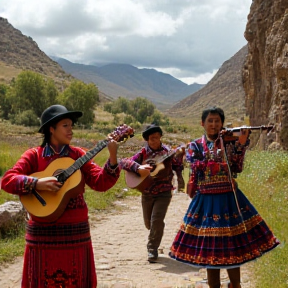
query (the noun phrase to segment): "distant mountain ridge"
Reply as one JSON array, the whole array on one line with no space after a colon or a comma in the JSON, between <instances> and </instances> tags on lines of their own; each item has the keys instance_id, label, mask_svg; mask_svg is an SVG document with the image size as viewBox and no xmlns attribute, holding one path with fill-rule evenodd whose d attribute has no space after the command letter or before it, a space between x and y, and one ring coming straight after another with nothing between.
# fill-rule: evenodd
<instances>
[{"instance_id":1,"label":"distant mountain ridge","mask_svg":"<svg viewBox=\"0 0 288 288\"><path fill-rule=\"evenodd\" d=\"M157 105L157 108L163 108L164 114L182 119L191 124L191 119L200 120L201 111L208 106L218 105L224 109L227 117L235 119L243 118L246 112L245 105L245 96L241 71L244 66L244 62L247 55L247 46L245 46L232 57L223 63L216 75L201 89L202 85L196 84L188 85L175 78L168 74L162 73L152 69L139 69L131 65L121 64L111 64L104 66L99 66L76 64L70 62L64 59L58 58L61 65L54 61L43 52L39 48L36 42L30 37L24 35L10 24L7 19L0 17L0 83L10 83L22 70L30 70L52 78L57 83L60 90L66 88L67 84L76 78L86 82L92 82L98 85L101 102L109 101L113 101L116 97L121 96L132 99L135 95L147 98ZM65 66L67 70L65 71L61 66ZM105 86L105 90L101 89ZM189 88L193 90L189 92Z\"/></svg>"},{"instance_id":2,"label":"distant mountain ridge","mask_svg":"<svg viewBox=\"0 0 288 288\"><path fill-rule=\"evenodd\" d=\"M245 45L233 56L229 60L225 61L212 79L200 90L180 101L168 111L169 115L176 117L183 117L183 114L187 118L200 120L200 117L202 110L210 106L216 106L221 107L224 111L227 119L231 119L243 121L246 114L245 99L245 94L243 86L242 71L248 52L248 46Z\"/></svg>"},{"instance_id":3,"label":"distant mountain ridge","mask_svg":"<svg viewBox=\"0 0 288 288\"><path fill-rule=\"evenodd\" d=\"M155 69L140 69L134 66L127 64L117 64L113 63L102 66L87 65L75 63L73 63L65 59L52 56L49 56L54 60L63 68L63 70L75 77L85 82L93 82L102 91L106 94L114 98L121 96L132 99L138 97L144 97L157 104L173 104L202 88L205 85L196 83L189 85L175 78L168 74L156 71Z\"/></svg>"}]
</instances>

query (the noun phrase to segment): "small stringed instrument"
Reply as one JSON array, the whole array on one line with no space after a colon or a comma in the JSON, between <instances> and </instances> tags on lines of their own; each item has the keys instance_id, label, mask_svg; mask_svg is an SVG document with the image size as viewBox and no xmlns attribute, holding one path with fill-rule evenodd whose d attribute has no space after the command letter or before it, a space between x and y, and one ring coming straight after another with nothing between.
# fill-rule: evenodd
<instances>
[{"instance_id":1,"label":"small stringed instrument","mask_svg":"<svg viewBox=\"0 0 288 288\"><path fill-rule=\"evenodd\" d=\"M224 128L223 131L222 135L224 143L225 142L230 142L237 141L242 134L242 132L244 132L248 130L250 132L248 133L247 134L247 138L248 137L251 131L254 130L267 131L268 134L269 132L275 127L271 125L265 126L266 125L262 125L260 126L245 126L230 128Z\"/></svg>"},{"instance_id":2,"label":"small stringed instrument","mask_svg":"<svg viewBox=\"0 0 288 288\"><path fill-rule=\"evenodd\" d=\"M129 188L136 189L142 192L151 184L151 176L152 178L157 175L159 171L165 168L165 166L163 163L166 159L172 156L176 153L176 150L170 150L169 152L163 155L160 155L153 158L149 158L144 161L143 164L148 164L154 168L151 170L144 170L142 171L142 175L140 175L134 172L126 171L125 172L125 179L126 183Z\"/></svg>"},{"instance_id":3,"label":"small stringed instrument","mask_svg":"<svg viewBox=\"0 0 288 288\"><path fill-rule=\"evenodd\" d=\"M123 124L116 128L113 132L108 135L106 139L98 142L94 148L90 150L84 155L76 160L76 161L69 157L62 157L55 160L48 165L44 171L37 172L30 175L37 178L52 177L64 185L57 192L45 191L39 191L33 190L32 193L20 196L20 200L28 213L37 217L46 222L52 222L58 219L64 211L71 198L75 198L79 193L77 187L80 183L82 179L81 171L79 169L87 162L93 158L102 150L106 147L110 140L114 140L118 142L125 142L130 137L134 137L134 130L125 124Z\"/></svg>"}]
</instances>

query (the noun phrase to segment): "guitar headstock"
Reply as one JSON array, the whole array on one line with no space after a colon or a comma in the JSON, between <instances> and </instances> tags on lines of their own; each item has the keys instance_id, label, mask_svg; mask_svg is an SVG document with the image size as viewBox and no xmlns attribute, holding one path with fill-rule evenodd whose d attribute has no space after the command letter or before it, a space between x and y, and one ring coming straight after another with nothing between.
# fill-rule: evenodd
<instances>
[{"instance_id":1,"label":"guitar headstock","mask_svg":"<svg viewBox=\"0 0 288 288\"><path fill-rule=\"evenodd\" d=\"M114 129L114 131L109 134L108 135L108 140L114 140L118 142L125 142L128 138L132 138L134 135L134 129L131 127L125 124L122 124Z\"/></svg>"}]
</instances>

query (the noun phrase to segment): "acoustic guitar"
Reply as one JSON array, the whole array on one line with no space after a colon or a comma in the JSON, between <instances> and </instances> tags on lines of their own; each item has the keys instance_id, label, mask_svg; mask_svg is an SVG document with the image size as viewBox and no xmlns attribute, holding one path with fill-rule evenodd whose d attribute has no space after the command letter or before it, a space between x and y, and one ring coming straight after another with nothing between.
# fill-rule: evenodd
<instances>
[{"instance_id":1,"label":"acoustic guitar","mask_svg":"<svg viewBox=\"0 0 288 288\"><path fill-rule=\"evenodd\" d=\"M126 171L125 172L125 179L126 183L129 188L136 189L142 192L150 185L151 185L153 177L155 177L159 172L161 170L165 168L165 166L163 163L166 159L172 156L176 153L176 150L170 150L169 152L163 155L160 155L153 158L149 158L144 161L143 164L148 164L154 168L151 170L144 170L142 171L142 175L140 175L134 172Z\"/></svg>"},{"instance_id":2,"label":"acoustic guitar","mask_svg":"<svg viewBox=\"0 0 288 288\"><path fill-rule=\"evenodd\" d=\"M113 132L108 135L106 139L98 142L94 148L90 150L84 155L76 160L76 161L69 157L65 157L59 158L50 163L44 171L37 172L30 175L37 178L52 177L64 185L57 192L45 191L39 191L33 190L32 193L20 196L20 200L28 213L39 218L44 222L52 222L58 219L64 211L71 198L75 198L79 193L78 186L82 179L81 171L79 169L87 162L96 156L100 151L106 147L110 140L114 140L118 142L125 142L130 136L130 138L134 136L134 130L125 124L123 124L115 129Z\"/></svg>"}]
</instances>

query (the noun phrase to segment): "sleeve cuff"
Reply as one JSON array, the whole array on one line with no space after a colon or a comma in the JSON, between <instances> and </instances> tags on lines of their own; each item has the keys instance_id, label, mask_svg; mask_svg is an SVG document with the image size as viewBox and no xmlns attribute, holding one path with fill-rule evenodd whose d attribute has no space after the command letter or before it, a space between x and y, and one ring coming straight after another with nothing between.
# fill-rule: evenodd
<instances>
[{"instance_id":1,"label":"sleeve cuff","mask_svg":"<svg viewBox=\"0 0 288 288\"><path fill-rule=\"evenodd\" d=\"M27 193L32 193L32 190L36 188L36 185L38 181L38 178L32 177L26 177L26 179L24 181L24 189L22 190L23 192L29 194Z\"/></svg>"},{"instance_id":2,"label":"sleeve cuff","mask_svg":"<svg viewBox=\"0 0 288 288\"><path fill-rule=\"evenodd\" d=\"M117 175L120 171L120 169L118 163L116 165L112 165L110 164L110 160L108 160L105 165L105 168L109 174Z\"/></svg>"}]
</instances>

